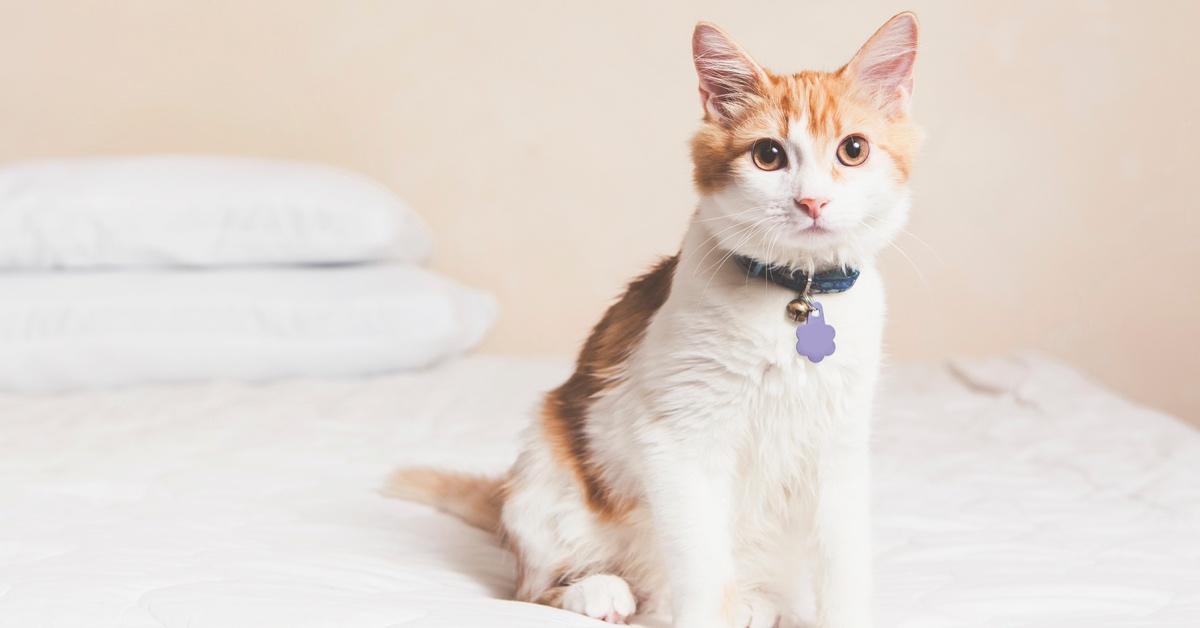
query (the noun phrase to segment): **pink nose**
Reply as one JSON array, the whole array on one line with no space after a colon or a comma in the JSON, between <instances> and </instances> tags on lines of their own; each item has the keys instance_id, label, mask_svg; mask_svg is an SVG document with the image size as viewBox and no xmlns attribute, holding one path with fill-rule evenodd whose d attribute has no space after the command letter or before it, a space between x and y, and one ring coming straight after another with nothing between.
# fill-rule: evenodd
<instances>
[{"instance_id":1,"label":"pink nose","mask_svg":"<svg viewBox=\"0 0 1200 628\"><path fill-rule=\"evenodd\" d=\"M823 208L829 203L829 199L825 198L812 198L806 197L802 198L794 199L795 204L809 216L815 220L819 217Z\"/></svg>"}]
</instances>

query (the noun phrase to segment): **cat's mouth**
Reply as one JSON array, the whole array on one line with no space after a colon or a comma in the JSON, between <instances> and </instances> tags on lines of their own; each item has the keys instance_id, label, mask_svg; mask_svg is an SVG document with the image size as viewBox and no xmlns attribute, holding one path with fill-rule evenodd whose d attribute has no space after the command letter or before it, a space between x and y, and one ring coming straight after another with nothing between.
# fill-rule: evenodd
<instances>
[{"instance_id":1,"label":"cat's mouth","mask_svg":"<svg viewBox=\"0 0 1200 628\"><path fill-rule=\"evenodd\" d=\"M833 235L835 231L827 226L813 222L806 226L793 226L792 230L793 234L801 236L824 236Z\"/></svg>"}]
</instances>

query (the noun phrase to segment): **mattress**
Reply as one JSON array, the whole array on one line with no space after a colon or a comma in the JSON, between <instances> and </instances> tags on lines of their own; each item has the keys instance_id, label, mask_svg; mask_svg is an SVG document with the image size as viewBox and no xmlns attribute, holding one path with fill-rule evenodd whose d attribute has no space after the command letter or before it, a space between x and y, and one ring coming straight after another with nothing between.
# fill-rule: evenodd
<instances>
[{"instance_id":1,"label":"mattress","mask_svg":"<svg viewBox=\"0 0 1200 628\"><path fill-rule=\"evenodd\" d=\"M515 455L516 437L541 393L562 379L570 366L566 360L471 357L430 371L360 380L304 380L260 386L226 383L134 389L63 396L0 396L0 626L338 627L602 626L564 611L510 601L514 563L490 536L422 506L384 499L375 492L385 474L397 464L427 463L479 471L500 471ZM1170 417L1131 404L1059 364L1034 355L936 365L894 366L886 374L874 436L877 611L880 627L1090 628L1200 626L1200 433Z\"/></svg>"}]
</instances>

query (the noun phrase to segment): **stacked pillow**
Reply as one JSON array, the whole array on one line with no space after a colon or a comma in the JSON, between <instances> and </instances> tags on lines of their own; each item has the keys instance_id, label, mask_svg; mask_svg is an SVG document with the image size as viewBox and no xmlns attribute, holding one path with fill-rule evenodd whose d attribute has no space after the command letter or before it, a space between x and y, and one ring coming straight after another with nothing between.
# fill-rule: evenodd
<instances>
[{"instance_id":1,"label":"stacked pillow","mask_svg":"<svg viewBox=\"0 0 1200 628\"><path fill-rule=\"evenodd\" d=\"M428 233L418 216L386 188L362 176L323 166L249 159L181 156L48 161L0 167L0 389L34 391L221 378L264 380L288 376L347 376L426 366L474 347L494 322L497 307L491 297L419 267L432 248Z\"/></svg>"}]
</instances>

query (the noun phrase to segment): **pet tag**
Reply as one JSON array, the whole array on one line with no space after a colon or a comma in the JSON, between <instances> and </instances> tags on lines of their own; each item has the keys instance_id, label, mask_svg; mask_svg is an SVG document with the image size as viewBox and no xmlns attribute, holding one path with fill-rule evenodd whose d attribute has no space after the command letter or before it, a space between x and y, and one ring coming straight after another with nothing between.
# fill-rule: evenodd
<instances>
[{"instance_id":1,"label":"pet tag","mask_svg":"<svg viewBox=\"0 0 1200 628\"><path fill-rule=\"evenodd\" d=\"M834 340L835 332L834 327L826 323L822 305L818 302L810 302L811 310L796 329L796 349L799 354L807 358L814 363L819 363L826 357L833 354L836 348Z\"/></svg>"}]
</instances>

